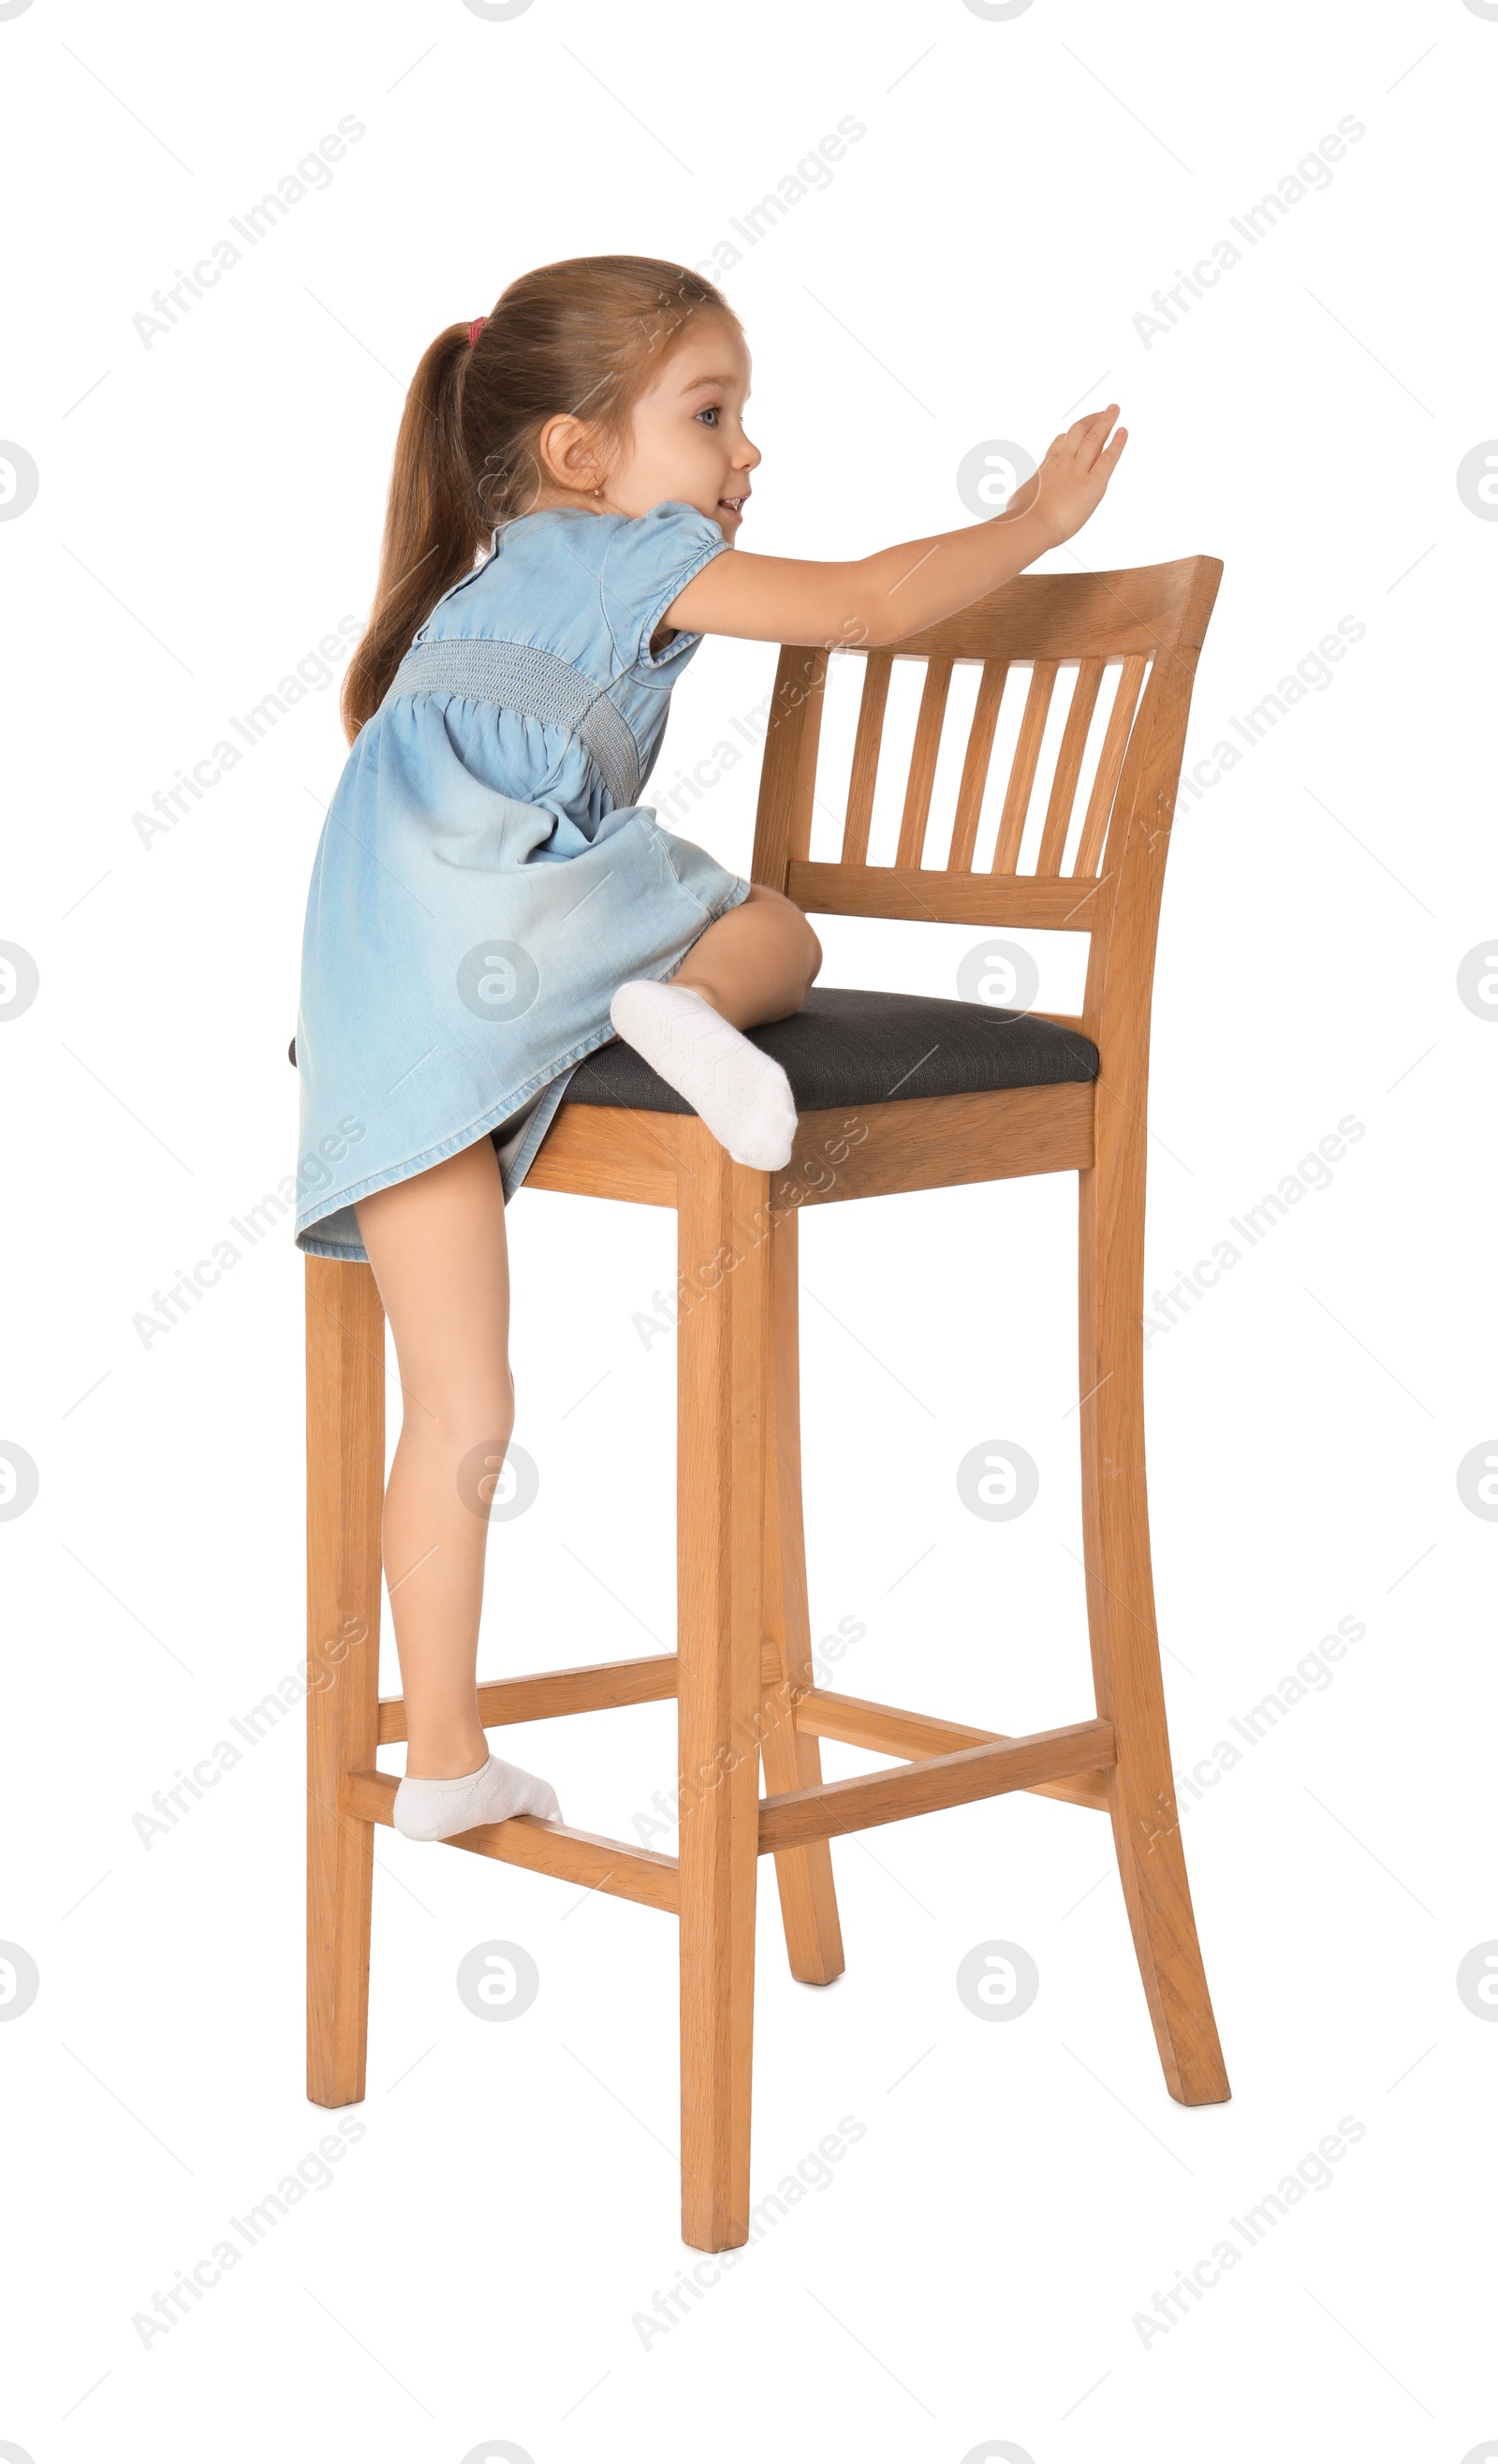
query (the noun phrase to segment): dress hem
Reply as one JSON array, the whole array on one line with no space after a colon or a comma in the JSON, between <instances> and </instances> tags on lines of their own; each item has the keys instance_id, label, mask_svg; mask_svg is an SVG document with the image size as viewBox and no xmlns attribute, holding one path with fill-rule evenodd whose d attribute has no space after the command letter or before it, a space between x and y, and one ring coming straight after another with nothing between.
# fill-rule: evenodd
<instances>
[{"instance_id":1,"label":"dress hem","mask_svg":"<svg viewBox=\"0 0 1498 2464\"><path fill-rule=\"evenodd\" d=\"M316 1226L368 1196L410 1178L475 1144L539 1094L544 1097L559 1080L563 1083L552 1104L539 1106L510 1168L510 1184L503 1191L507 1205L520 1187L561 1102L566 1082L584 1058L617 1036L611 1023L593 1033L546 1071L538 1073L466 1127L410 1158L339 1193L332 1204L322 1203L293 1230L294 1245L304 1254L349 1263L369 1264L363 1243L337 1244L314 1238ZM739 876L731 892L711 909L703 908L703 931L748 897L752 883ZM681 969L701 933L679 955L643 973L643 979L665 980Z\"/></svg>"}]
</instances>

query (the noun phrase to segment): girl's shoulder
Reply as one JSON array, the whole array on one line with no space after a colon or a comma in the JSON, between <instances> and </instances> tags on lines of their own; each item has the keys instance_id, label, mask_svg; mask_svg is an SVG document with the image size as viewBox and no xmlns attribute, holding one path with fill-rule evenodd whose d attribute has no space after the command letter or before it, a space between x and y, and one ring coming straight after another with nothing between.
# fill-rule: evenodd
<instances>
[{"instance_id":1,"label":"girl's shoulder","mask_svg":"<svg viewBox=\"0 0 1498 2464\"><path fill-rule=\"evenodd\" d=\"M640 517L563 507L544 509L501 526L494 535L497 565L509 559L512 571L542 572L563 589L572 574L585 575L615 596L654 589L657 581L686 565L704 563L727 544L716 522L687 503L667 499Z\"/></svg>"},{"instance_id":2,"label":"girl's shoulder","mask_svg":"<svg viewBox=\"0 0 1498 2464\"><path fill-rule=\"evenodd\" d=\"M480 635L532 643L575 660L607 649L622 668L650 661L647 646L664 609L701 568L727 545L716 522L686 503L665 500L640 517L560 506L515 517L494 530L489 557L439 600L418 640ZM678 633L662 656L689 638Z\"/></svg>"}]
</instances>

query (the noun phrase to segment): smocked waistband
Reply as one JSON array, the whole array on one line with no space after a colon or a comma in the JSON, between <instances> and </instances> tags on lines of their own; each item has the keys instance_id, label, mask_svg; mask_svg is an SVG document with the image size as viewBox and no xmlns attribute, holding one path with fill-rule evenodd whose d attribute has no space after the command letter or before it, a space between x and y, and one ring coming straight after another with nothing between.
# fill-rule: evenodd
<instances>
[{"instance_id":1,"label":"smocked waistband","mask_svg":"<svg viewBox=\"0 0 1498 2464\"><path fill-rule=\"evenodd\" d=\"M495 703L574 735L590 754L616 808L633 804L641 780L641 756L634 732L601 687L559 658L538 648L479 637L457 637L416 642L405 653L384 698L426 693L447 693Z\"/></svg>"}]
</instances>

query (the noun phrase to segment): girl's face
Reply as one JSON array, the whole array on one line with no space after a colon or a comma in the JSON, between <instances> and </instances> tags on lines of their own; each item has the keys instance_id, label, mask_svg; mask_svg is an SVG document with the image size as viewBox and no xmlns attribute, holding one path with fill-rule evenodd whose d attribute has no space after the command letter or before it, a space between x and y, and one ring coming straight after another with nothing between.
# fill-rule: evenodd
<instances>
[{"instance_id":1,"label":"girl's face","mask_svg":"<svg viewBox=\"0 0 1498 2464\"><path fill-rule=\"evenodd\" d=\"M590 499L598 509L639 517L664 501L684 501L716 522L729 545L733 544L750 491L749 476L762 458L742 426L750 381L750 363L742 333L733 319L700 312L691 318L684 337L675 344L634 407L629 434L603 474L602 495Z\"/></svg>"}]
</instances>

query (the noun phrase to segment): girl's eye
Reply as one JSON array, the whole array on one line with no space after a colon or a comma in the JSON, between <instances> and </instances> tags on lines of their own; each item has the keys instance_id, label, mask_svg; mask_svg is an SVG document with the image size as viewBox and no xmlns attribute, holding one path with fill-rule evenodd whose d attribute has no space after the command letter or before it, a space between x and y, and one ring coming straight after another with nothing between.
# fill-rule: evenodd
<instances>
[{"instance_id":1,"label":"girl's eye","mask_svg":"<svg viewBox=\"0 0 1498 2464\"><path fill-rule=\"evenodd\" d=\"M698 418L706 421L710 424L715 424L720 416L717 407L706 407L697 414Z\"/></svg>"}]
</instances>

